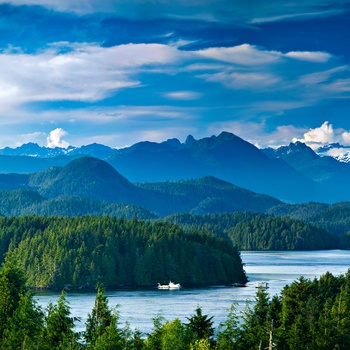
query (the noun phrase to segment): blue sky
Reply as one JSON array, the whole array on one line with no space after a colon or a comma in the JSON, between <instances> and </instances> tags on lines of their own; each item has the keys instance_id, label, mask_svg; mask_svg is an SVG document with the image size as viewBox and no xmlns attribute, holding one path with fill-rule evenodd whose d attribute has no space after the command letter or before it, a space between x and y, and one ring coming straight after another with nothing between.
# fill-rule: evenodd
<instances>
[{"instance_id":1,"label":"blue sky","mask_svg":"<svg viewBox=\"0 0 350 350\"><path fill-rule=\"evenodd\" d=\"M0 147L13 147L29 142L35 142L43 146L78 146L95 142L119 148L144 140L159 142L174 137L183 142L189 133L197 139L229 131L260 147L284 145L296 139L318 145L336 142L350 146L350 0L305 0L301 1L235 0L152 0L45 0L0 1Z\"/></svg>"}]
</instances>

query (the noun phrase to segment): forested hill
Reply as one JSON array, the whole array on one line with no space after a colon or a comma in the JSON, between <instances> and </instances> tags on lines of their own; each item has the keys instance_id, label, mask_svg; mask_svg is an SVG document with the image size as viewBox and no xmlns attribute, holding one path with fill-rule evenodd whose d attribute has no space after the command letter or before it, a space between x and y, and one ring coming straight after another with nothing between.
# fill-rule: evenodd
<instances>
[{"instance_id":1,"label":"forested hill","mask_svg":"<svg viewBox=\"0 0 350 350\"><path fill-rule=\"evenodd\" d=\"M72 216L93 215L97 216L108 215L130 219L136 216L138 219L154 219L159 217L142 207L127 203L113 203L103 202L87 198L75 196L60 196L56 198L49 199L44 197L35 191L20 189L18 190L4 190L0 191L0 214L7 217L16 216L32 215L61 216Z\"/></svg>"},{"instance_id":2,"label":"forested hill","mask_svg":"<svg viewBox=\"0 0 350 350\"><path fill-rule=\"evenodd\" d=\"M224 239L229 240L240 250L304 250L333 249L338 248L349 249L348 236L338 237L325 230L304 222L287 217L276 217L264 214L244 212L246 213L232 213L199 215L181 214L177 214L164 218L170 222L175 222L186 230L191 231L195 229L207 232Z\"/></svg>"},{"instance_id":3,"label":"forested hill","mask_svg":"<svg viewBox=\"0 0 350 350\"><path fill-rule=\"evenodd\" d=\"M341 236L348 233L350 230L350 202L342 202L331 204L318 203L310 202L312 203L292 204L280 204L268 210L267 212L272 215L281 216L286 216L306 222L325 229L336 235Z\"/></svg>"},{"instance_id":4,"label":"forested hill","mask_svg":"<svg viewBox=\"0 0 350 350\"><path fill-rule=\"evenodd\" d=\"M143 208L148 211L159 216L163 216L178 212L191 212L199 214L212 212L255 211L263 212L272 207L282 203L278 200L269 196L255 193L233 185L227 182L211 177L190 180L148 184L134 184L130 182L107 163L96 158L84 157L75 160L63 167L54 167L38 173L28 174L0 174L0 190L18 190L14 195L8 192L0 196L0 214L5 215L42 214L75 215L70 212L70 205L68 197L78 197L104 203L124 203ZM82 209L82 214L111 214L109 208L105 211L104 205L99 209L95 209L91 212L86 211L87 202L81 201ZM52 200L64 197L64 201L57 202ZM72 211L78 212L79 206ZM49 203L43 202L50 199Z\"/></svg>"},{"instance_id":5,"label":"forested hill","mask_svg":"<svg viewBox=\"0 0 350 350\"><path fill-rule=\"evenodd\" d=\"M216 238L212 235L198 232L186 232L177 225L166 223L151 223L135 219L129 220L110 217L48 217L26 216L18 218L0 218L0 259L3 260L6 253L10 250L13 257L25 270L29 285L35 287L61 287L65 285L94 287L98 281L110 286L155 286L159 283L167 283L171 280L187 285L206 285L225 284L237 282L243 283L247 281L239 253L232 245L221 239Z\"/></svg>"}]
</instances>

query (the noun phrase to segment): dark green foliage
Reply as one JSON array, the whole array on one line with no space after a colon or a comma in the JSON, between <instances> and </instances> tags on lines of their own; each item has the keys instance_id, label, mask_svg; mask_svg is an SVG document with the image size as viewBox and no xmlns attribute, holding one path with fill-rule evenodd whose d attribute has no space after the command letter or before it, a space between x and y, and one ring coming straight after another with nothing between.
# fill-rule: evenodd
<instances>
[{"instance_id":1,"label":"dark green foliage","mask_svg":"<svg viewBox=\"0 0 350 350\"><path fill-rule=\"evenodd\" d=\"M108 305L108 300L104 293L103 289L99 287L92 312L88 315L86 323L86 329L84 337L89 349L114 350L122 349L122 336L121 332L118 328L118 323L119 317L118 313L110 309Z\"/></svg>"},{"instance_id":2,"label":"dark green foliage","mask_svg":"<svg viewBox=\"0 0 350 350\"><path fill-rule=\"evenodd\" d=\"M347 274L336 277L328 273L312 281L302 277L283 289L280 296L275 296L270 300L268 294L262 290L257 291L255 304L249 304L243 313L243 321L239 329L233 328L233 342L228 343L227 349L270 349L273 343L276 349L289 350L311 349L318 350L350 349L349 331L350 327L350 269ZM217 337L219 350L222 339L227 339L227 328L220 328ZM232 325L236 324L234 318Z\"/></svg>"},{"instance_id":3,"label":"dark green foliage","mask_svg":"<svg viewBox=\"0 0 350 350\"><path fill-rule=\"evenodd\" d=\"M163 194L171 197L172 208L168 209L166 215L175 212L190 212L196 214L201 214L217 212L232 212L248 210L255 212L263 212L272 207L281 203L280 201L272 197L255 193L231 184L213 177L205 177L197 179L175 181L169 182L138 184L142 188Z\"/></svg>"},{"instance_id":4,"label":"dark green foliage","mask_svg":"<svg viewBox=\"0 0 350 350\"><path fill-rule=\"evenodd\" d=\"M145 342L145 348L151 350L161 350L162 348L162 330L165 319L161 315L157 315L157 316L153 318L153 329L152 333L148 336Z\"/></svg>"},{"instance_id":5,"label":"dark green foliage","mask_svg":"<svg viewBox=\"0 0 350 350\"><path fill-rule=\"evenodd\" d=\"M165 219L168 221L177 223L187 230L192 230L196 228L222 238L230 240L240 250L304 250L331 249L344 247L345 243L342 243L338 238L323 229L314 226L288 217L275 217L270 215L245 212L231 214L227 213L221 214L209 214L200 216L187 214L175 214Z\"/></svg>"},{"instance_id":6,"label":"dark green foliage","mask_svg":"<svg viewBox=\"0 0 350 350\"><path fill-rule=\"evenodd\" d=\"M294 220L287 217L282 218L262 215L250 215L251 219L246 221L242 221L233 228L226 231L227 234L235 244L243 250L306 250L329 249L338 248L338 240L328 232L324 230L298 220Z\"/></svg>"},{"instance_id":7,"label":"dark green foliage","mask_svg":"<svg viewBox=\"0 0 350 350\"><path fill-rule=\"evenodd\" d=\"M281 204L275 207L271 208L267 211L270 214L278 216L286 216L306 222L327 230L332 233L338 236L346 234L350 229L350 202L341 202L332 204L318 203L310 202L312 203L294 204Z\"/></svg>"},{"instance_id":8,"label":"dark green foliage","mask_svg":"<svg viewBox=\"0 0 350 350\"><path fill-rule=\"evenodd\" d=\"M14 311L11 317L7 319L6 327L4 331L2 339L0 341L1 349L37 349L39 344L41 344L41 348L45 349L43 338L41 336L43 329L43 314L40 308L35 303L31 294L27 293L21 296L17 307Z\"/></svg>"},{"instance_id":9,"label":"dark green foliage","mask_svg":"<svg viewBox=\"0 0 350 350\"><path fill-rule=\"evenodd\" d=\"M272 321L269 317L269 297L267 292L263 289L259 289L256 294L254 306L252 306L248 301L244 311L243 312L243 317L244 323L243 323L239 341L240 345L239 348L244 349L258 349L260 345L262 349L263 348L267 348L269 340L269 331L271 327L271 323Z\"/></svg>"},{"instance_id":10,"label":"dark green foliage","mask_svg":"<svg viewBox=\"0 0 350 350\"><path fill-rule=\"evenodd\" d=\"M219 325L217 336L217 349L222 350L232 350L236 349L236 346L239 340L240 334L241 334L241 330L239 326L239 317L238 313L236 309L236 305L237 304L233 303L228 311L228 315L226 320Z\"/></svg>"},{"instance_id":11,"label":"dark green foliage","mask_svg":"<svg viewBox=\"0 0 350 350\"><path fill-rule=\"evenodd\" d=\"M75 286L93 286L100 281L110 286L126 285L153 286L173 280L183 284L218 284L247 281L242 265L239 253L232 245L222 239L218 239L209 234L194 232L184 232L179 226L161 222L153 224L135 219L129 220L112 217L44 217L29 216L18 218L0 218L1 256L10 249L14 257L25 270L28 285L35 287L43 286L60 287L68 284Z\"/></svg>"},{"instance_id":12,"label":"dark green foliage","mask_svg":"<svg viewBox=\"0 0 350 350\"><path fill-rule=\"evenodd\" d=\"M14 258L10 255L2 266L0 270L0 335L2 338L5 327L6 328L9 318L11 318L18 307L22 298L24 297L27 292L25 284L25 276L22 269L20 269Z\"/></svg>"},{"instance_id":13,"label":"dark green foliage","mask_svg":"<svg viewBox=\"0 0 350 350\"><path fill-rule=\"evenodd\" d=\"M203 315L202 313L202 309L198 306L195 310L195 314L188 318L187 318L189 322L190 323L186 324L187 328L192 332L193 337L193 341L204 339L206 339L210 340L214 334L213 321L212 322L213 317L209 317L208 315Z\"/></svg>"},{"instance_id":14,"label":"dark green foliage","mask_svg":"<svg viewBox=\"0 0 350 350\"><path fill-rule=\"evenodd\" d=\"M26 348L25 345L29 348L38 342L43 324L43 314L35 304L30 293L25 286L25 277L23 271L18 265L10 254L0 268L0 339L1 349L13 349Z\"/></svg>"},{"instance_id":15,"label":"dark green foliage","mask_svg":"<svg viewBox=\"0 0 350 350\"><path fill-rule=\"evenodd\" d=\"M141 219L155 219L157 216L143 208L135 205L124 203L108 203L97 201L92 199L74 196L61 196L51 199L43 198L37 191L20 189L21 190L4 191L0 191L0 202L1 214L8 217L12 216L35 215L57 215L70 216L93 215L109 215L117 217L123 217L130 219L136 216Z\"/></svg>"},{"instance_id":16,"label":"dark green foliage","mask_svg":"<svg viewBox=\"0 0 350 350\"><path fill-rule=\"evenodd\" d=\"M45 319L46 326L44 332L43 336L43 340L47 346L48 350L56 347L60 347L64 348L68 344L74 344L78 338L77 334L74 331L74 323L77 319L70 317L70 310L68 302L66 300L64 291L62 292L59 299L56 304L50 303L47 308L47 313Z\"/></svg>"}]
</instances>

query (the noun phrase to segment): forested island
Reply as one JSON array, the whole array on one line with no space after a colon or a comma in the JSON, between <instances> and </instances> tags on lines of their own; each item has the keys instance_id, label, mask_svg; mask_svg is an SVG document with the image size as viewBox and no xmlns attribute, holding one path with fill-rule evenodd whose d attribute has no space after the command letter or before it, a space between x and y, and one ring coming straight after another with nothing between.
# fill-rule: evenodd
<instances>
[{"instance_id":1,"label":"forested island","mask_svg":"<svg viewBox=\"0 0 350 350\"><path fill-rule=\"evenodd\" d=\"M146 220L118 218L111 216L44 216L0 217L0 258L2 262L8 250L25 269L28 285L37 288L55 288L67 285L78 287L93 287L99 282L116 287L140 286L149 287L172 280L189 285L214 285L247 282L239 252L243 250L303 250L349 248L349 235L337 236L326 230L305 222L287 217L277 217L260 213L219 213L202 215L178 214L161 219Z\"/></svg>"},{"instance_id":2,"label":"forested island","mask_svg":"<svg viewBox=\"0 0 350 350\"><path fill-rule=\"evenodd\" d=\"M166 222L157 222L143 221L135 218L130 220L106 216L60 217L27 216L16 218L0 218L0 256L2 260L8 251L23 269L27 277L27 285L37 288L60 288L64 286L93 288L100 282L112 287L153 287L160 283L168 283L171 279L185 285L211 285L247 282L239 252L230 242L211 234L194 230L187 232L177 225Z\"/></svg>"},{"instance_id":3,"label":"forested island","mask_svg":"<svg viewBox=\"0 0 350 350\"><path fill-rule=\"evenodd\" d=\"M166 320L160 315L153 319L153 331L149 334L143 334L137 330L132 330L128 324L120 325L118 310L109 307L107 298L104 294L103 288L98 289L94 305L87 318L84 332L76 333L74 325L77 320L71 316L69 304L63 291L56 303L50 303L44 310L37 305L27 287L23 269L10 253L0 269L0 349L31 349L41 350L52 349L81 350L85 349L104 350L120 350L124 349L137 350L208 350L213 349L222 350L269 349L298 350L303 349L326 350L347 350L350 346L350 270L344 275L337 276L327 273L318 279L310 280L301 277L282 290L280 294L272 297L264 290L258 290L254 301L248 301L243 311L238 312L234 303L227 312L227 319L214 330L212 316L203 314L200 305L188 316L186 323L178 319Z\"/></svg>"},{"instance_id":4,"label":"forested island","mask_svg":"<svg viewBox=\"0 0 350 350\"><path fill-rule=\"evenodd\" d=\"M239 252L243 250L297 250L350 249L350 234L337 235L325 229L303 221L287 217L274 216L262 213L237 212L196 215L185 213L172 215L161 219L157 218L147 220L119 218L112 216L42 216L0 217L0 263L4 258L5 254L10 251L24 268L28 277L27 282L30 286L37 288L58 288L66 285L93 288L100 281L108 286L121 287L137 286L148 287L174 280L181 284L194 285L215 285L247 282Z\"/></svg>"}]
</instances>

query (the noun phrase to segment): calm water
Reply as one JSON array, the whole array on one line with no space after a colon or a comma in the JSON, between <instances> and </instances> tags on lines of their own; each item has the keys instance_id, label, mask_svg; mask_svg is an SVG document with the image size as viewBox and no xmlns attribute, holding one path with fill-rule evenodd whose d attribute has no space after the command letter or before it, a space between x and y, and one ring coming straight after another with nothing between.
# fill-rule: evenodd
<instances>
[{"instance_id":1,"label":"calm water","mask_svg":"<svg viewBox=\"0 0 350 350\"><path fill-rule=\"evenodd\" d=\"M120 313L122 326L127 320L132 328L136 328L145 333L152 332L152 318L160 314L170 321L177 317L184 321L194 313L195 308L199 305L204 313L214 317L215 326L226 319L228 309L234 301L239 304L239 309L243 308L247 299L253 299L256 293L255 281L268 281L270 287L267 291L272 295L279 293L283 287L301 276L312 279L321 275L328 271L336 275L345 273L350 267L350 251L331 250L331 251L293 252L243 252L241 256L245 266L245 270L250 281L245 288L225 287L213 287L197 289L183 288L179 290L159 290L155 288L151 290L112 291L106 292L111 307L117 306ZM89 292L80 293L70 292L67 297L71 307L72 316L80 317L81 321L77 323L77 331L84 330L87 314L91 312L96 294ZM45 307L51 301L55 303L59 295L54 293L42 293L35 297L39 304Z\"/></svg>"}]
</instances>

